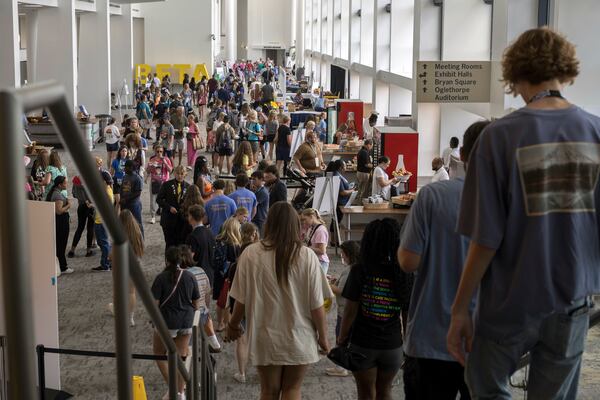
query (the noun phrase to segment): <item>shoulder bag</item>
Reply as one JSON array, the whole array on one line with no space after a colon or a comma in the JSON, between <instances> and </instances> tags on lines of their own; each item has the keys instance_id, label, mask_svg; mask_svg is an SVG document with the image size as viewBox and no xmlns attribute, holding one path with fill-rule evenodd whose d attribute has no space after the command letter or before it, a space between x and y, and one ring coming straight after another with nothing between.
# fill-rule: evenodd
<instances>
[{"instance_id":1,"label":"shoulder bag","mask_svg":"<svg viewBox=\"0 0 600 400\"><path fill-rule=\"evenodd\" d=\"M178 270L179 272L178 277L174 286L171 292L167 297L159 306L159 308L162 308L172 297L176 291L180 281L183 274L183 270L179 269Z\"/></svg>"}]
</instances>

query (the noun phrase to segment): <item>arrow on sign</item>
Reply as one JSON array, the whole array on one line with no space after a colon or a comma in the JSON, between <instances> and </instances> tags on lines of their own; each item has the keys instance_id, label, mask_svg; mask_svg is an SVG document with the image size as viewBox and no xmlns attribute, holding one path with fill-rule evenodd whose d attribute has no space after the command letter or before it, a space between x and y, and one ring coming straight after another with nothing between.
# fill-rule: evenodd
<instances>
[{"instance_id":1,"label":"arrow on sign","mask_svg":"<svg viewBox=\"0 0 600 400\"><path fill-rule=\"evenodd\" d=\"M421 73L423 74L419 74L419 78L423 78L427 76L427 73L425 72Z\"/></svg>"},{"instance_id":2,"label":"arrow on sign","mask_svg":"<svg viewBox=\"0 0 600 400\"><path fill-rule=\"evenodd\" d=\"M427 80L423 80L423 84L426 85L427 84Z\"/></svg>"},{"instance_id":3,"label":"arrow on sign","mask_svg":"<svg viewBox=\"0 0 600 400\"><path fill-rule=\"evenodd\" d=\"M423 87L423 92L426 93L427 92L427 88L425 87Z\"/></svg>"}]
</instances>

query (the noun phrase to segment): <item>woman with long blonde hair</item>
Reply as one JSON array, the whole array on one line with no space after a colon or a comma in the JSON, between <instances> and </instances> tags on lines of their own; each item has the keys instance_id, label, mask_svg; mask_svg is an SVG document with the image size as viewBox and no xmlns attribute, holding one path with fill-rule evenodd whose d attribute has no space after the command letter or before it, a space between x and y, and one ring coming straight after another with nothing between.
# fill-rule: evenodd
<instances>
[{"instance_id":1,"label":"woman with long blonde hair","mask_svg":"<svg viewBox=\"0 0 600 400\"><path fill-rule=\"evenodd\" d=\"M217 301L217 332L224 330L228 319L228 315L226 307L228 291L228 287L225 283L225 279L230 265L237 261L241 245L241 227L238 219L234 217L230 217L224 223L219 234L216 238L214 258L214 264L213 299Z\"/></svg>"},{"instance_id":2,"label":"woman with long blonde hair","mask_svg":"<svg viewBox=\"0 0 600 400\"><path fill-rule=\"evenodd\" d=\"M226 340L237 340L244 332L241 322L245 316L249 348L249 361L257 367L261 388L261 399L281 398L288 399L300 399L302 382L308 366L319 361L319 348L326 354L329 350L324 304L326 299L334 297L326 278L313 251L304 246L300 237L300 221L297 213L289 203L277 202L270 209L265 226L264 239L245 248L238 261L236 274L230 294L235 300L234 310L227 327Z\"/></svg>"},{"instance_id":3,"label":"woman with long blonde hair","mask_svg":"<svg viewBox=\"0 0 600 400\"><path fill-rule=\"evenodd\" d=\"M234 157L232 163L231 173L235 176L239 173L245 173L250 177L256 164L254 158L253 151L250 142L246 141L242 141L235 152Z\"/></svg>"},{"instance_id":4,"label":"woman with long blonde hair","mask_svg":"<svg viewBox=\"0 0 600 400\"><path fill-rule=\"evenodd\" d=\"M313 208L309 208L302 211L300 217L303 230L302 238L306 245L314 251L318 258L324 273L327 273L329 265L329 259L327 253L327 247L329 240L329 232L324 221L317 210Z\"/></svg>"},{"instance_id":5,"label":"woman with long blonde hair","mask_svg":"<svg viewBox=\"0 0 600 400\"><path fill-rule=\"evenodd\" d=\"M234 374L233 379L241 383L246 383L246 372L248 361L248 342L246 334L242 334L236 341L236 359L238 368L238 372ZM251 222L246 222L241 225L241 244L240 255L245 248L259 241L259 234L258 227ZM230 288L234 280L237 267L237 262L229 268L227 282ZM228 307L229 312L232 312L235 304L235 300L231 298Z\"/></svg>"},{"instance_id":6,"label":"woman with long blonde hair","mask_svg":"<svg viewBox=\"0 0 600 400\"><path fill-rule=\"evenodd\" d=\"M139 225L131 212L125 209L119 215L119 219L124 229L131 247L138 260L141 260L144 253L144 244L142 234ZM135 288L132 281L129 279L129 305L130 325L135 327L134 314L136 306L136 295ZM114 314L114 303L109 303L108 307L111 313ZM113 263L113 269L120 267Z\"/></svg>"}]
</instances>

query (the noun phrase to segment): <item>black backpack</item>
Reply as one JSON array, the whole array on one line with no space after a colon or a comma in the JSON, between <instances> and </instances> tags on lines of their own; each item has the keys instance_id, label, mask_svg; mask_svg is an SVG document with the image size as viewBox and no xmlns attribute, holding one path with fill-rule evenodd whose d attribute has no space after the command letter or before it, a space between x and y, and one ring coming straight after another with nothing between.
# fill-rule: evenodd
<instances>
[{"instance_id":1,"label":"black backpack","mask_svg":"<svg viewBox=\"0 0 600 400\"><path fill-rule=\"evenodd\" d=\"M227 252L228 248L227 243L220 240L215 241L214 254L214 258L213 267L215 271L221 274L221 276L225 277L231 263L228 261Z\"/></svg>"}]
</instances>

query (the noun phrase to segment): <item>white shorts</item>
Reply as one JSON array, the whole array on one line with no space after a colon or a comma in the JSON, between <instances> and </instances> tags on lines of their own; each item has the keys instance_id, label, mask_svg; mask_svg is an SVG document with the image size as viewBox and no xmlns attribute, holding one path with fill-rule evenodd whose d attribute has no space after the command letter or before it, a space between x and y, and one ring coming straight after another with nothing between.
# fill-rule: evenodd
<instances>
[{"instance_id":1,"label":"white shorts","mask_svg":"<svg viewBox=\"0 0 600 400\"><path fill-rule=\"evenodd\" d=\"M181 150L182 152L185 148L184 141L184 139L175 139L173 144L174 146L173 150L178 151L176 150Z\"/></svg>"}]
</instances>

